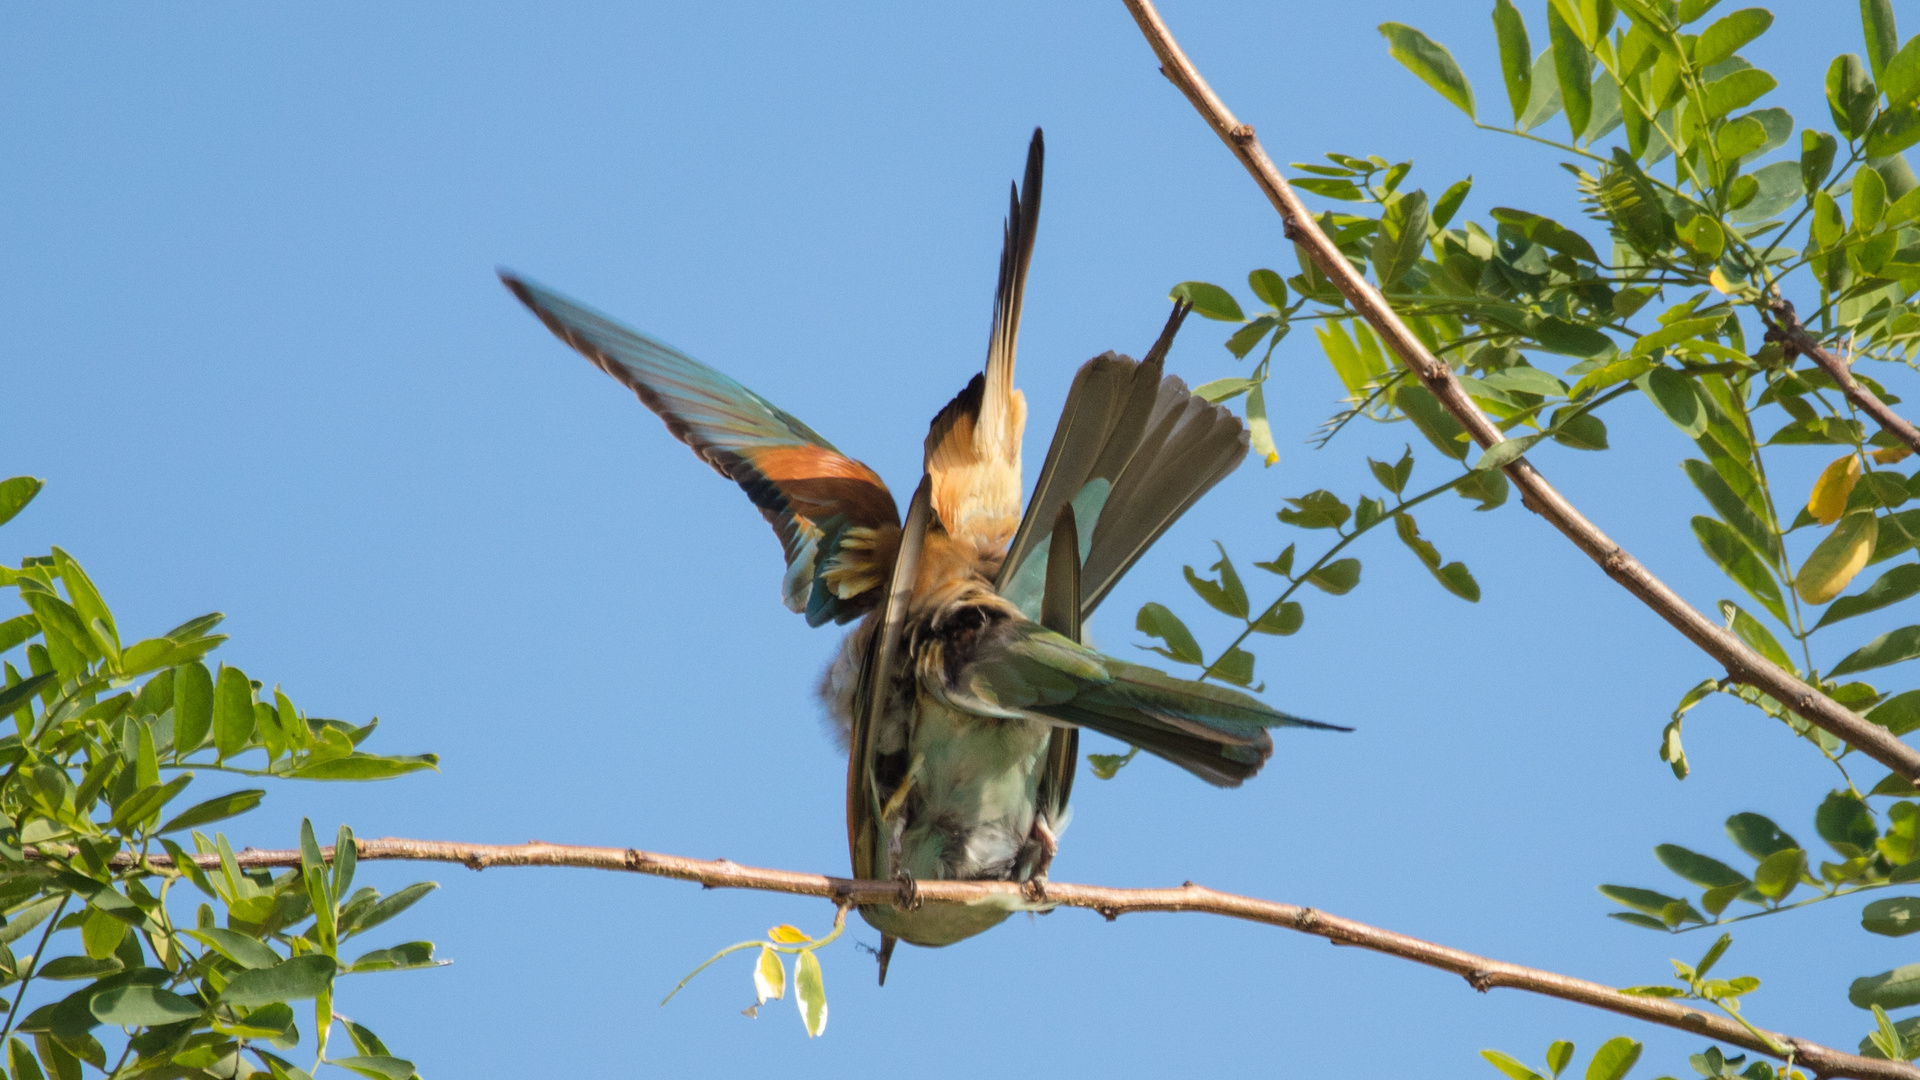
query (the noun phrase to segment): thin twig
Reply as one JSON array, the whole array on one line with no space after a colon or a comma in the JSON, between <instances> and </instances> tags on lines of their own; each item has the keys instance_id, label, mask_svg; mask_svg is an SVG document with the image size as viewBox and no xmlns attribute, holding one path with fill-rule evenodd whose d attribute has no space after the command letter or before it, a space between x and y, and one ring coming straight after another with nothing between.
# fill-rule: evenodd
<instances>
[{"instance_id":1,"label":"thin twig","mask_svg":"<svg viewBox=\"0 0 1920 1080\"><path fill-rule=\"evenodd\" d=\"M1775 1032L1751 1033L1740 1024L1669 999L1631 995L1606 985L1484 957L1304 907L1216 891L1189 882L1177 888L1127 889L1049 881L1040 896L1041 905L1092 909L1111 921L1126 913L1193 912L1236 918L1322 937L1337 945L1358 946L1457 974L1481 992L1504 986L1591 1006L1774 1056L1789 1050L1798 1064L1822 1076L1868 1080L1917 1080L1920 1070L1904 1063L1863 1057ZM726 860L702 860L625 848L592 847L533 842L516 846L389 838L354 840L357 860L401 860L458 863L476 870L502 866L559 866L631 872L698 883L706 888L740 888L830 899L839 906L923 903L994 903L1033 909L1036 900L1019 884L1009 882L861 880L746 866ZM234 857L241 868L300 867L300 851L244 849ZM157 871L175 869L169 856L149 856L144 863ZM192 856L203 869L219 868L218 854ZM113 858L115 868L130 868L135 861L126 852ZM329 845L322 854L330 862L334 851ZM42 857L30 845L28 858Z\"/></svg>"},{"instance_id":2,"label":"thin twig","mask_svg":"<svg viewBox=\"0 0 1920 1080\"><path fill-rule=\"evenodd\" d=\"M1920 753L1878 725L1872 724L1791 673L1772 664L1728 630L1693 607L1587 519L1522 456L1502 466L1522 494L1522 504L1550 522L1620 584L1727 669L1730 679L1756 687L1796 713L1911 781L1920 781ZM1160 70L1182 92L1246 168L1284 220L1285 235L1299 246L1360 315L1483 449L1506 440L1500 430L1463 391L1449 366L1435 358L1328 238L1261 147L1251 126L1240 123L1218 98L1179 47L1149 0L1124 0L1162 65Z\"/></svg>"},{"instance_id":3,"label":"thin twig","mask_svg":"<svg viewBox=\"0 0 1920 1080\"><path fill-rule=\"evenodd\" d=\"M1916 452L1920 454L1920 430L1896 413L1872 391L1855 379L1848 364L1822 346L1801 324L1790 301L1774 295L1768 305L1772 316L1767 337L1776 340L1792 351L1807 357L1828 374L1855 406L1872 417L1885 432L1899 439Z\"/></svg>"}]
</instances>

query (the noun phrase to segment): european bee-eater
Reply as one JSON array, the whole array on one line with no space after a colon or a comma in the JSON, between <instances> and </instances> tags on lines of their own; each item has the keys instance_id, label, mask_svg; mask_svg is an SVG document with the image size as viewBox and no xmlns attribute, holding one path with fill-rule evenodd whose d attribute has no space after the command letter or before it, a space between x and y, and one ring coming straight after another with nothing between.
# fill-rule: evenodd
<instances>
[{"instance_id":1,"label":"european bee-eater","mask_svg":"<svg viewBox=\"0 0 1920 1080\"><path fill-rule=\"evenodd\" d=\"M1256 773L1272 752L1269 726L1331 727L1287 715L1235 690L1177 678L1096 652L1081 643L1081 625L1131 565L1197 499L1239 464L1249 448L1244 425L1229 411L1195 396L1161 366L1185 310L1180 306L1143 362L1108 352L1083 364L1075 378L1033 495L1021 513L1024 397L1012 382L1021 307L1040 203L1044 143L1037 129L1008 213L986 366L933 420L925 444L924 473L903 522L880 476L753 392L677 350L506 272L502 280L555 334L632 391L708 464L740 485L778 535L786 556L783 600L815 626L860 618L822 680L821 693L849 746L848 830L855 877L1043 882L1067 818L1081 726L1157 754L1217 786L1236 786ZM882 933L881 978L896 938L924 946L946 945L988 929L1011 913L1007 906L864 906L861 914Z\"/></svg>"}]
</instances>

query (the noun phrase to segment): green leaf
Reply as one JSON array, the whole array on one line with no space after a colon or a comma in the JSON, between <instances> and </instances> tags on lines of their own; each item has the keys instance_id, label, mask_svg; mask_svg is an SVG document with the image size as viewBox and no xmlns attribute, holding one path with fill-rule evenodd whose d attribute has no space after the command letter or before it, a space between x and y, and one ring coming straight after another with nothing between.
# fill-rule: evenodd
<instances>
[{"instance_id":1,"label":"green leaf","mask_svg":"<svg viewBox=\"0 0 1920 1080\"><path fill-rule=\"evenodd\" d=\"M1763 860L1782 851L1799 848L1799 844L1769 819L1757 813L1746 812L1734 815L1727 820L1725 828L1728 835L1742 851L1756 860Z\"/></svg>"},{"instance_id":2,"label":"green leaf","mask_svg":"<svg viewBox=\"0 0 1920 1080\"><path fill-rule=\"evenodd\" d=\"M1456 460L1464 460L1467 450L1464 430L1453 416L1446 411L1427 388L1416 383L1406 382L1397 387L1393 396L1395 404L1439 451Z\"/></svg>"},{"instance_id":3,"label":"green leaf","mask_svg":"<svg viewBox=\"0 0 1920 1080\"><path fill-rule=\"evenodd\" d=\"M1522 132L1530 131L1549 120L1562 110L1561 94L1557 80L1553 49L1549 48L1542 50L1536 58L1531 73L1531 92L1526 111L1516 123Z\"/></svg>"},{"instance_id":4,"label":"green leaf","mask_svg":"<svg viewBox=\"0 0 1920 1080\"><path fill-rule=\"evenodd\" d=\"M1896 155L1920 141L1920 111L1910 104L1886 110L1874 121L1868 133L1863 150L1869 157L1880 158Z\"/></svg>"},{"instance_id":5,"label":"green leaf","mask_svg":"<svg viewBox=\"0 0 1920 1080\"><path fill-rule=\"evenodd\" d=\"M1400 280L1418 261L1425 249L1430 219L1425 191L1416 190L1395 197L1385 208L1373 244L1371 254L1381 289L1389 288Z\"/></svg>"},{"instance_id":6,"label":"green leaf","mask_svg":"<svg viewBox=\"0 0 1920 1080\"><path fill-rule=\"evenodd\" d=\"M1792 892L1806 871L1807 863L1805 852L1796 847L1780 850L1761 860L1754 873L1754 888L1762 895L1774 901L1781 901Z\"/></svg>"},{"instance_id":7,"label":"green leaf","mask_svg":"<svg viewBox=\"0 0 1920 1080\"><path fill-rule=\"evenodd\" d=\"M1920 897L1894 897L1873 901L1862 910L1861 921L1863 928L1870 932L1891 937L1900 937L1920 931Z\"/></svg>"},{"instance_id":8,"label":"green leaf","mask_svg":"<svg viewBox=\"0 0 1920 1080\"><path fill-rule=\"evenodd\" d=\"M1671 905L1682 902L1677 898L1642 888L1613 885L1600 885L1597 890L1611 900L1641 912L1658 915Z\"/></svg>"},{"instance_id":9,"label":"green leaf","mask_svg":"<svg viewBox=\"0 0 1920 1080\"><path fill-rule=\"evenodd\" d=\"M196 660L175 668L174 687L174 741L176 756L183 758L201 746L211 730L215 696L213 679L205 665Z\"/></svg>"},{"instance_id":10,"label":"green leaf","mask_svg":"<svg viewBox=\"0 0 1920 1080\"><path fill-rule=\"evenodd\" d=\"M1767 627L1731 601L1721 600L1718 606L1729 628L1751 648L1781 670L1798 674L1798 670L1784 649Z\"/></svg>"},{"instance_id":11,"label":"green leaf","mask_svg":"<svg viewBox=\"0 0 1920 1080\"><path fill-rule=\"evenodd\" d=\"M264 790L248 789L230 793L196 804L169 820L157 832L166 833L195 827L229 818L246 812L258 805L264 797Z\"/></svg>"},{"instance_id":12,"label":"green leaf","mask_svg":"<svg viewBox=\"0 0 1920 1080\"><path fill-rule=\"evenodd\" d=\"M1657 858L1668 869L1690 883L1708 889L1749 884L1748 878L1729 866L1715 859L1673 844L1660 844L1654 850Z\"/></svg>"},{"instance_id":13,"label":"green leaf","mask_svg":"<svg viewBox=\"0 0 1920 1080\"><path fill-rule=\"evenodd\" d=\"M1879 832L1872 813L1862 799L1850 791L1835 791L1829 793L1816 811L1816 832L1838 853L1847 859L1872 854Z\"/></svg>"},{"instance_id":14,"label":"green leaf","mask_svg":"<svg viewBox=\"0 0 1920 1080\"><path fill-rule=\"evenodd\" d=\"M433 754L411 755L374 755L356 752L349 756L313 761L293 769L286 774L292 778L323 781L368 781L388 779L415 772L437 769L438 757Z\"/></svg>"},{"instance_id":15,"label":"green leaf","mask_svg":"<svg viewBox=\"0 0 1920 1080\"><path fill-rule=\"evenodd\" d=\"M373 1080L408 1080L416 1075L416 1069L413 1062L395 1057L382 1055L357 1055L347 1057L326 1059L328 1064L343 1068Z\"/></svg>"},{"instance_id":16,"label":"green leaf","mask_svg":"<svg viewBox=\"0 0 1920 1080\"><path fill-rule=\"evenodd\" d=\"M353 923L351 930L343 930L343 936L352 936L369 930L399 915L437 887L437 883L421 882L409 886L389 896L383 898Z\"/></svg>"},{"instance_id":17,"label":"green leaf","mask_svg":"<svg viewBox=\"0 0 1920 1080\"><path fill-rule=\"evenodd\" d=\"M1749 68L1733 72L1706 85L1704 94L1708 120L1717 119L1749 105L1777 87L1777 80L1767 72L1757 69Z\"/></svg>"},{"instance_id":18,"label":"green leaf","mask_svg":"<svg viewBox=\"0 0 1920 1080\"><path fill-rule=\"evenodd\" d=\"M1751 177L1755 182L1756 192L1752 199L1728 214L1728 220L1735 224L1747 224L1771 219L1799 202L1803 194L1802 165L1794 161L1780 161L1756 169Z\"/></svg>"},{"instance_id":19,"label":"green leaf","mask_svg":"<svg viewBox=\"0 0 1920 1080\"><path fill-rule=\"evenodd\" d=\"M1835 677L1898 663L1920 656L1920 626L1907 626L1881 635L1841 660L1828 674Z\"/></svg>"},{"instance_id":20,"label":"green leaf","mask_svg":"<svg viewBox=\"0 0 1920 1080\"><path fill-rule=\"evenodd\" d=\"M1861 0L1861 11L1864 34L1873 77L1884 82L1884 71L1898 50L1899 46L1891 0Z\"/></svg>"},{"instance_id":21,"label":"green leaf","mask_svg":"<svg viewBox=\"0 0 1920 1080\"><path fill-rule=\"evenodd\" d=\"M1690 379L1665 365L1647 371L1643 392L1670 421L1690 438L1697 439L1706 433L1709 418Z\"/></svg>"},{"instance_id":22,"label":"green leaf","mask_svg":"<svg viewBox=\"0 0 1920 1080\"><path fill-rule=\"evenodd\" d=\"M1526 112L1532 97L1532 53L1527 31L1522 16L1509 0L1497 0L1492 17L1497 37L1503 78L1516 124Z\"/></svg>"},{"instance_id":23,"label":"green leaf","mask_svg":"<svg viewBox=\"0 0 1920 1080\"><path fill-rule=\"evenodd\" d=\"M1749 116L1730 120L1723 125L1715 135L1713 140L1715 151L1724 162L1735 162L1756 151L1765 144L1768 138L1768 133L1759 121Z\"/></svg>"},{"instance_id":24,"label":"green leaf","mask_svg":"<svg viewBox=\"0 0 1920 1080\"><path fill-rule=\"evenodd\" d=\"M1237 686L1246 687L1252 684L1254 676L1255 656L1235 646L1218 658L1208 669L1210 673L1225 681Z\"/></svg>"},{"instance_id":25,"label":"green leaf","mask_svg":"<svg viewBox=\"0 0 1920 1080\"><path fill-rule=\"evenodd\" d=\"M1597 451L1608 449L1607 428L1600 418L1590 412L1583 412L1572 406L1567 406L1555 411L1549 425L1551 436L1557 442L1575 449Z\"/></svg>"},{"instance_id":26,"label":"green leaf","mask_svg":"<svg viewBox=\"0 0 1920 1080\"><path fill-rule=\"evenodd\" d=\"M1851 207L1856 229L1862 236L1869 234L1878 226L1884 215L1887 207L1886 187L1878 172L1869 167L1861 166L1854 175Z\"/></svg>"},{"instance_id":27,"label":"green leaf","mask_svg":"<svg viewBox=\"0 0 1920 1080\"><path fill-rule=\"evenodd\" d=\"M1306 578L1308 582L1333 595L1342 595L1356 586L1360 579L1361 567L1360 560L1353 558L1343 558L1327 564L1309 573Z\"/></svg>"},{"instance_id":28,"label":"green leaf","mask_svg":"<svg viewBox=\"0 0 1920 1080\"><path fill-rule=\"evenodd\" d=\"M254 734L255 720L253 693L250 681L240 669L222 666L216 682L214 697L213 734L218 757L224 759L240 753L248 744Z\"/></svg>"},{"instance_id":29,"label":"green leaf","mask_svg":"<svg viewBox=\"0 0 1920 1080\"><path fill-rule=\"evenodd\" d=\"M1290 544L1272 561L1253 563L1256 567L1277 575L1290 578L1291 571L1294 560L1296 545Z\"/></svg>"},{"instance_id":30,"label":"green leaf","mask_svg":"<svg viewBox=\"0 0 1920 1080\"><path fill-rule=\"evenodd\" d=\"M89 1008L95 1018L103 1023L125 1027L158 1026L199 1017L203 1009L188 999L156 986L137 984L115 986L90 998Z\"/></svg>"},{"instance_id":31,"label":"green leaf","mask_svg":"<svg viewBox=\"0 0 1920 1080\"><path fill-rule=\"evenodd\" d=\"M1197 643L1182 621L1164 606L1156 602L1149 602L1140 609L1136 618L1136 629L1148 636L1163 639L1168 647L1147 647L1152 651L1179 662L1198 665L1204 663L1204 657Z\"/></svg>"},{"instance_id":32,"label":"green leaf","mask_svg":"<svg viewBox=\"0 0 1920 1080\"><path fill-rule=\"evenodd\" d=\"M1912 105L1920 95L1920 35L1908 41L1882 68L1875 67L1875 76L1892 109ZM1875 43L1870 36L1868 43L1870 57L1873 53Z\"/></svg>"},{"instance_id":33,"label":"green leaf","mask_svg":"<svg viewBox=\"0 0 1920 1080\"><path fill-rule=\"evenodd\" d=\"M1823 249L1834 247L1846 233L1845 221L1836 201L1823 190L1814 195L1812 223L1810 227L1812 238Z\"/></svg>"},{"instance_id":34,"label":"green leaf","mask_svg":"<svg viewBox=\"0 0 1920 1080\"><path fill-rule=\"evenodd\" d=\"M184 932L209 946L226 958L245 970L265 970L279 964L283 959L264 943L237 931L210 926Z\"/></svg>"},{"instance_id":35,"label":"green leaf","mask_svg":"<svg viewBox=\"0 0 1920 1080\"><path fill-rule=\"evenodd\" d=\"M1285 325L1285 319L1272 313L1261 316L1244 326L1229 337L1225 347L1238 359L1243 359L1276 327Z\"/></svg>"},{"instance_id":36,"label":"green leaf","mask_svg":"<svg viewBox=\"0 0 1920 1080\"><path fill-rule=\"evenodd\" d=\"M1236 300L1225 290L1218 286L1198 281L1187 281L1176 285L1169 294L1170 299L1188 301L1194 312L1212 320L1245 323L1246 319Z\"/></svg>"},{"instance_id":37,"label":"green leaf","mask_svg":"<svg viewBox=\"0 0 1920 1080\"><path fill-rule=\"evenodd\" d=\"M1779 540L1772 530L1732 488L1721 474L1709 463L1695 459L1688 459L1681 463L1690 480L1724 521L1770 569L1781 557ZM1767 577L1767 588L1773 588L1772 578Z\"/></svg>"},{"instance_id":38,"label":"green leaf","mask_svg":"<svg viewBox=\"0 0 1920 1080\"><path fill-rule=\"evenodd\" d=\"M1200 598L1215 609L1234 618L1245 620L1249 614L1249 602L1243 584L1223 547L1216 541L1216 546L1221 559L1209 568L1219 575L1218 582L1202 578L1189 566L1183 568L1187 583Z\"/></svg>"},{"instance_id":39,"label":"green leaf","mask_svg":"<svg viewBox=\"0 0 1920 1080\"><path fill-rule=\"evenodd\" d=\"M797 1004L809 1037L816 1037L823 1033L827 1018L828 1007L825 995L821 969L814 951L808 950L798 954L794 982Z\"/></svg>"},{"instance_id":40,"label":"green leaf","mask_svg":"<svg viewBox=\"0 0 1920 1080\"><path fill-rule=\"evenodd\" d=\"M1558 1040L1549 1045L1546 1059L1550 1073L1557 1078L1571 1060L1575 1048L1572 1042L1565 1040Z\"/></svg>"},{"instance_id":41,"label":"green leaf","mask_svg":"<svg viewBox=\"0 0 1920 1080\"><path fill-rule=\"evenodd\" d=\"M1761 560L1735 530L1718 520L1704 516L1696 516L1690 520L1693 531L1702 548L1713 562L1730 578L1778 619L1787 622L1783 597L1773 577Z\"/></svg>"},{"instance_id":42,"label":"green leaf","mask_svg":"<svg viewBox=\"0 0 1920 1080\"><path fill-rule=\"evenodd\" d=\"M1232 399L1259 385L1258 380L1239 377L1229 377L1211 381L1194 388L1191 393L1207 401L1216 404Z\"/></svg>"},{"instance_id":43,"label":"green leaf","mask_svg":"<svg viewBox=\"0 0 1920 1080\"><path fill-rule=\"evenodd\" d=\"M1444 229L1456 213L1471 189L1472 177L1470 176L1449 186L1435 203L1430 218L1432 229Z\"/></svg>"},{"instance_id":44,"label":"green leaf","mask_svg":"<svg viewBox=\"0 0 1920 1080\"><path fill-rule=\"evenodd\" d=\"M1547 11L1547 21L1559 93L1567 114L1572 139L1577 141L1589 126L1592 108L1592 56L1575 28L1562 16L1560 6L1549 3Z\"/></svg>"},{"instance_id":45,"label":"green leaf","mask_svg":"<svg viewBox=\"0 0 1920 1080\"><path fill-rule=\"evenodd\" d=\"M235 974L221 995L221 1001L228 1005L251 1006L313 998L330 988L337 966L334 958L321 954L309 954L282 961L271 968L245 970Z\"/></svg>"},{"instance_id":46,"label":"green leaf","mask_svg":"<svg viewBox=\"0 0 1920 1080\"><path fill-rule=\"evenodd\" d=\"M1920 690L1910 690L1897 695L1875 707L1866 714L1868 720L1885 728L1893 735L1900 736L1920 728Z\"/></svg>"},{"instance_id":47,"label":"green leaf","mask_svg":"<svg viewBox=\"0 0 1920 1080\"><path fill-rule=\"evenodd\" d=\"M1596 1051L1586 1072L1586 1080L1621 1080L1639 1059L1643 1044L1622 1036L1611 1039Z\"/></svg>"},{"instance_id":48,"label":"green leaf","mask_svg":"<svg viewBox=\"0 0 1920 1080\"><path fill-rule=\"evenodd\" d=\"M420 941L368 952L354 961L349 970L355 973L402 970L442 966L451 962L434 960L432 943ZM763 956L772 950L763 946Z\"/></svg>"},{"instance_id":49,"label":"green leaf","mask_svg":"<svg viewBox=\"0 0 1920 1080\"><path fill-rule=\"evenodd\" d=\"M46 671L29 677L11 686L0 688L0 716L10 714L19 708L44 688L50 685L57 685L58 677L56 672Z\"/></svg>"},{"instance_id":50,"label":"green leaf","mask_svg":"<svg viewBox=\"0 0 1920 1080\"><path fill-rule=\"evenodd\" d=\"M1337 528L1347 520L1351 513L1350 508L1333 493L1324 489L1319 489L1298 498L1285 498L1291 509L1284 508L1278 512L1278 518L1283 523L1308 529Z\"/></svg>"},{"instance_id":51,"label":"green leaf","mask_svg":"<svg viewBox=\"0 0 1920 1080\"><path fill-rule=\"evenodd\" d=\"M44 485L44 481L28 476L16 476L0 482L0 524L4 524L15 516L37 495Z\"/></svg>"},{"instance_id":52,"label":"green leaf","mask_svg":"<svg viewBox=\"0 0 1920 1080\"><path fill-rule=\"evenodd\" d=\"M1387 22L1379 25L1378 29L1388 40L1390 54L1424 82L1473 119L1475 113L1472 89L1448 50L1413 28L1399 23Z\"/></svg>"},{"instance_id":53,"label":"green leaf","mask_svg":"<svg viewBox=\"0 0 1920 1080\"><path fill-rule=\"evenodd\" d=\"M1837 148L1837 141L1832 134L1809 129L1802 132L1802 149L1800 163L1801 174L1805 191L1809 194L1818 190L1831 169Z\"/></svg>"},{"instance_id":54,"label":"green leaf","mask_svg":"<svg viewBox=\"0 0 1920 1080\"><path fill-rule=\"evenodd\" d=\"M1703 69L1732 57L1737 51L1766 32L1773 22L1774 16L1763 8L1748 8L1733 12L1710 25L1702 32L1695 46L1695 63Z\"/></svg>"},{"instance_id":55,"label":"green leaf","mask_svg":"<svg viewBox=\"0 0 1920 1080\"><path fill-rule=\"evenodd\" d=\"M1920 1004L1920 963L1901 967L1877 975L1855 979L1849 988L1848 999L1856 1007L1864 1009L1877 1005L1887 1010Z\"/></svg>"},{"instance_id":56,"label":"green leaf","mask_svg":"<svg viewBox=\"0 0 1920 1080\"><path fill-rule=\"evenodd\" d=\"M1802 600L1810 604L1823 604L1835 598L1867 564L1877 539L1878 525L1874 514L1868 511L1849 513L1840 520L1807 557L1794 579L1794 588Z\"/></svg>"},{"instance_id":57,"label":"green leaf","mask_svg":"<svg viewBox=\"0 0 1920 1080\"><path fill-rule=\"evenodd\" d=\"M1513 1058L1498 1051L1488 1049L1480 1051L1482 1057L1511 1080L1544 1080L1540 1076Z\"/></svg>"},{"instance_id":58,"label":"green leaf","mask_svg":"<svg viewBox=\"0 0 1920 1080\"><path fill-rule=\"evenodd\" d=\"M1264 614L1261 619L1254 623L1252 629L1260 633L1278 636L1291 635L1299 630L1304 620L1304 611L1299 603L1292 601L1285 601L1276 609Z\"/></svg>"},{"instance_id":59,"label":"green leaf","mask_svg":"<svg viewBox=\"0 0 1920 1080\"><path fill-rule=\"evenodd\" d=\"M1282 277L1272 269L1257 269L1249 273L1249 286L1257 297L1272 308L1278 310L1286 308L1288 301L1287 288Z\"/></svg>"},{"instance_id":60,"label":"green leaf","mask_svg":"<svg viewBox=\"0 0 1920 1080\"><path fill-rule=\"evenodd\" d=\"M1838 598L1831 603L1815 626L1815 631L1836 622L1885 607L1906 599L1920 591L1920 564L1902 564L1886 571L1882 576L1860 593Z\"/></svg>"},{"instance_id":61,"label":"green leaf","mask_svg":"<svg viewBox=\"0 0 1920 1080\"><path fill-rule=\"evenodd\" d=\"M1877 105L1878 94L1865 66L1856 55L1848 54L1835 58L1828 70L1825 88L1832 118L1841 136L1851 139L1864 135L1869 118Z\"/></svg>"}]
</instances>

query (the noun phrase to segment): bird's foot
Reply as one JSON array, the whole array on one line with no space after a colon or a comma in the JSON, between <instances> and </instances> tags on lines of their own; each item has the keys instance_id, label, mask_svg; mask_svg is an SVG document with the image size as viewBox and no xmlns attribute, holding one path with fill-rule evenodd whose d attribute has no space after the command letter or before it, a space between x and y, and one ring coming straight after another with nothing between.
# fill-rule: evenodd
<instances>
[{"instance_id":1,"label":"bird's foot","mask_svg":"<svg viewBox=\"0 0 1920 1080\"><path fill-rule=\"evenodd\" d=\"M1046 899L1045 887L1051 862L1058 852L1057 836L1046 823L1043 817L1035 816L1030 836L1039 845L1040 853L1028 878L1023 884L1023 892L1030 901L1040 902Z\"/></svg>"},{"instance_id":2,"label":"bird's foot","mask_svg":"<svg viewBox=\"0 0 1920 1080\"><path fill-rule=\"evenodd\" d=\"M911 873L904 869L896 869L892 879L903 884L903 899L893 906L903 911L911 911L916 910L921 906L922 902L917 886L917 882Z\"/></svg>"}]
</instances>

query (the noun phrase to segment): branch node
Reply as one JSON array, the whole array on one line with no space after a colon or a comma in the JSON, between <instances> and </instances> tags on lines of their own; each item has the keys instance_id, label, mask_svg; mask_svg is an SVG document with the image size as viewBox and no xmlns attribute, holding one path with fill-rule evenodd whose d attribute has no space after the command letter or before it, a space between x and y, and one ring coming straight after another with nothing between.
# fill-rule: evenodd
<instances>
[{"instance_id":1,"label":"branch node","mask_svg":"<svg viewBox=\"0 0 1920 1080\"><path fill-rule=\"evenodd\" d=\"M627 848L624 853L623 860L624 868L629 872L642 872L646 865L646 860L642 852L637 849Z\"/></svg>"},{"instance_id":2,"label":"branch node","mask_svg":"<svg viewBox=\"0 0 1920 1080\"><path fill-rule=\"evenodd\" d=\"M1489 992L1493 987L1494 972L1486 969L1476 969L1466 972L1463 976L1473 989L1483 994Z\"/></svg>"},{"instance_id":3,"label":"branch node","mask_svg":"<svg viewBox=\"0 0 1920 1080\"><path fill-rule=\"evenodd\" d=\"M1319 913L1311 908L1302 908L1294 920L1296 929L1303 931L1310 931L1314 930L1320 919Z\"/></svg>"},{"instance_id":4,"label":"branch node","mask_svg":"<svg viewBox=\"0 0 1920 1080\"><path fill-rule=\"evenodd\" d=\"M1228 136L1237 143L1243 145L1254 140L1255 136L1255 130L1251 125L1240 123L1231 128L1228 132Z\"/></svg>"},{"instance_id":5,"label":"branch node","mask_svg":"<svg viewBox=\"0 0 1920 1080\"><path fill-rule=\"evenodd\" d=\"M461 861L470 869L477 872L485 869L491 861L484 855L475 852L466 854Z\"/></svg>"},{"instance_id":6,"label":"branch node","mask_svg":"<svg viewBox=\"0 0 1920 1080\"><path fill-rule=\"evenodd\" d=\"M1121 912L1118 908L1110 906L1099 906L1094 909L1109 922L1116 922Z\"/></svg>"}]
</instances>

